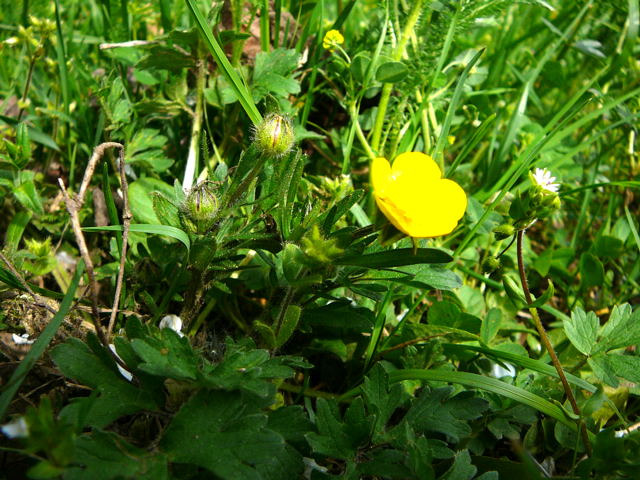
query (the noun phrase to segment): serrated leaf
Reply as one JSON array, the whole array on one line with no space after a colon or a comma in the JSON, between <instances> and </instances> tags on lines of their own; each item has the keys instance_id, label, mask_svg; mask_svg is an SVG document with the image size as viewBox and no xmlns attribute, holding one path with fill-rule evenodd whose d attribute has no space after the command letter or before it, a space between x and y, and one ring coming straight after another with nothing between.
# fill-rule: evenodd
<instances>
[{"instance_id":1,"label":"serrated leaf","mask_svg":"<svg viewBox=\"0 0 640 480\"><path fill-rule=\"evenodd\" d=\"M261 412L260 408L249 403L239 393L202 390L196 394L180 409L167 429L160 444L163 450L173 457L175 463L186 463L201 466L222 479L235 480L243 480L297 478L304 468L301 455L287 447L283 436L267 427L268 417Z\"/></svg>"},{"instance_id":2,"label":"serrated leaf","mask_svg":"<svg viewBox=\"0 0 640 480\"><path fill-rule=\"evenodd\" d=\"M155 402L149 393L136 387L126 380L118 371L115 363L105 351L99 356L86 344L75 338L71 338L65 342L55 347L51 352L50 356L64 375L92 388L100 392L86 420L87 425L101 428L106 426L119 417L145 409L152 410L156 408Z\"/></svg>"},{"instance_id":3,"label":"serrated leaf","mask_svg":"<svg viewBox=\"0 0 640 480\"><path fill-rule=\"evenodd\" d=\"M578 307L572 311L570 318L563 321L565 332L567 336L576 349L585 355L590 355L596 347L596 341L599 324L598 317L592 312L585 313L582 309Z\"/></svg>"},{"instance_id":4,"label":"serrated leaf","mask_svg":"<svg viewBox=\"0 0 640 480\"><path fill-rule=\"evenodd\" d=\"M608 362L614 372L618 376L635 383L640 384L640 357L629 355L620 355L612 354L606 356Z\"/></svg>"},{"instance_id":5,"label":"serrated leaf","mask_svg":"<svg viewBox=\"0 0 640 480\"><path fill-rule=\"evenodd\" d=\"M640 308L633 312L629 303L613 307L608 321L600 328L598 344L593 353L607 352L608 351L633 345L640 344Z\"/></svg>"},{"instance_id":6,"label":"serrated leaf","mask_svg":"<svg viewBox=\"0 0 640 480\"><path fill-rule=\"evenodd\" d=\"M471 434L471 428L465 420L477 418L489 407L488 402L482 399L473 397L450 397L453 390L450 386L431 390L427 389L421 394L408 412L403 421L408 422L417 431L427 431L443 433L449 437L454 443Z\"/></svg>"},{"instance_id":7,"label":"serrated leaf","mask_svg":"<svg viewBox=\"0 0 640 480\"><path fill-rule=\"evenodd\" d=\"M588 358L588 363L596 377L606 384L615 388L619 385L618 379L616 377L615 370L608 360L609 355L600 355Z\"/></svg>"},{"instance_id":8,"label":"serrated leaf","mask_svg":"<svg viewBox=\"0 0 640 480\"><path fill-rule=\"evenodd\" d=\"M374 435L382 435L386 424L397 407L402 403L403 397L403 392L401 387L398 383L389 387L388 377L382 365L376 364L371 370L363 382L362 391L367 403L367 407L375 413Z\"/></svg>"},{"instance_id":9,"label":"serrated leaf","mask_svg":"<svg viewBox=\"0 0 640 480\"><path fill-rule=\"evenodd\" d=\"M169 475L167 458L162 453L151 453L133 446L114 433L95 430L89 434L82 435L76 440L73 464L64 470L64 479L79 480L90 478L107 480L118 479L169 480Z\"/></svg>"},{"instance_id":10,"label":"serrated leaf","mask_svg":"<svg viewBox=\"0 0 640 480\"><path fill-rule=\"evenodd\" d=\"M131 340L131 346L142 361L137 367L152 375L173 378L179 380L193 380L197 377L199 358L191 347L186 337L180 337L173 329L165 328L160 331L161 338L147 337L143 339L139 338Z\"/></svg>"}]
</instances>

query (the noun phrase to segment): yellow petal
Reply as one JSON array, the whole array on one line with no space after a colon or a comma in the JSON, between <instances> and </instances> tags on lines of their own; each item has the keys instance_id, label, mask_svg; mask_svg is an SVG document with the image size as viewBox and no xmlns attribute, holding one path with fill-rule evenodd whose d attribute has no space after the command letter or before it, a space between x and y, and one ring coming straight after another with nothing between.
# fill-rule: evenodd
<instances>
[{"instance_id":1,"label":"yellow petal","mask_svg":"<svg viewBox=\"0 0 640 480\"><path fill-rule=\"evenodd\" d=\"M466 210L467 202L466 194L458 184L448 179L441 179L440 169L430 156L418 152L410 152L398 156L391 167L385 158L377 158L372 162L371 177L376 203L387 218L397 229L410 236L420 238L434 237L448 234L454 229Z\"/></svg>"},{"instance_id":2,"label":"yellow petal","mask_svg":"<svg viewBox=\"0 0 640 480\"><path fill-rule=\"evenodd\" d=\"M374 194L382 193L387 187L390 181L391 171L391 166L386 158L378 157L373 160L371 167L371 180L374 191Z\"/></svg>"},{"instance_id":3,"label":"yellow petal","mask_svg":"<svg viewBox=\"0 0 640 480\"><path fill-rule=\"evenodd\" d=\"M430 156L420 152L408 152L398 155L394 160L392 168L392 176L398 177L407 175L410 178L418 179L423 182L439 179L441 178L441 171L437 164Z\"/></svg>"},{"instance_id":4,"label":"yellow petal","mask_svg":"<svg viewBox=\"0 0 640 480\"><path fill-rule=\"evenodd\" d=\"M465 213L467 202L466 194L456 182L446 179L442 179L425 184L420 201L409 204L399 203L398 210L402 209L404 218L408 219L402 230L411 236L419 238L430 238L445 235L451 232Z\"/></svg>"}]
</instances>

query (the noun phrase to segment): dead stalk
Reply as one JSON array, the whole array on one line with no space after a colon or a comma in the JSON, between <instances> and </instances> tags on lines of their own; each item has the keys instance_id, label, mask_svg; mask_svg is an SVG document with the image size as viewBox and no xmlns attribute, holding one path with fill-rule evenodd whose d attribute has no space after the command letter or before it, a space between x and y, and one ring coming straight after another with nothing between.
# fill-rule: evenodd
<instances>
[{"instance_id":1,"label":"dead stalk","mask_svg":"<svg viewBox=\"0 0 640 480\"><path fill-rule=\"evenodd\" d=\"M87 166L84 175L78 194L71 196L67 191L61 178L58 180L71 220L72 227L81 255L86 266L91 292L91 302L92 318L98 338L108 348L109 340L118 311L120 296L124 275L129 229L132 216L129 208L128 197L128 186L125 174L125 150L123 144L112 142L105 142L95 148ZM117 148L119 152L119 171L124 202L123 211L123 238L119 272L117 278L115 295L108 328L106 334L100 322L100 309L98 303L98 288L93 265L79 219L79 212L83 205L88 188L97 166L103 158L105 151L110 148Z\"/></svg>"}]
</instances>

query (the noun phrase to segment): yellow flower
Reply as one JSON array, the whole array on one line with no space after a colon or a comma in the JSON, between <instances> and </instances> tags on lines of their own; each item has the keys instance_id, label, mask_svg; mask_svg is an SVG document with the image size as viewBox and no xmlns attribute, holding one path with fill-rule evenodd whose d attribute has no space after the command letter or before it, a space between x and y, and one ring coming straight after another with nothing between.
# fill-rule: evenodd
<instances>
[{"instance_id":1,"label":"yellow flower","mask_svg":"<svg viewBox=\"0 0 640 480\"><path fill-rule=\"evenodd\" d=\"M339 45L342 45L344 42L344 37L339 31L334 29L335 30L329 30L325 35L323 39L323 48L332 51Z\"/></svg>"},{"instance_id":2,"label":"yellow flower","mask_svg":"<svg viewBox=\"0 0 640 480\"><path fill-rule=\"evenodd\" d=\"M420 238L427 238L445 235L451 232L465 213L467 202L466 194L456 182L448 179L442 179L441 171L435 161L428 155L418 152L408 152L397 156L392 167L387 159L379 157L373 160L371 171L371 177L376 203L387 218L397 229L410 236Z\"/></svg>"}]
</instances>

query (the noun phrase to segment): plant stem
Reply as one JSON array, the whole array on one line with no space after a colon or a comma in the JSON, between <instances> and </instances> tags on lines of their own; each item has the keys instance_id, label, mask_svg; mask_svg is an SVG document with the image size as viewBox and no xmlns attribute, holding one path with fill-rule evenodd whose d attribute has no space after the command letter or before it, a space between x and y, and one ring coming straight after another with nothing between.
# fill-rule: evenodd
<instances>
[{"instance_id":1,"label":"plant stem","mask_svg":"<svg viewBox=\"0 0 640 480\"><path fill-rule=\"evenodd\" d=\"M538 314L537 308L531 306L529 310L533 318L541 340L550 356L551 359L560 379L567 397L575 414L581 417L581 412L570 386L566 378L563 368L551 343ZM527 304L531 305L533 301L529 288L523 260L523 242L525 230L518 230L517 237L517 251L518 269L525 297ZM592 451L586 428L584 421L580 418L580 431L582 435L585 448L588 454L591 455Z\"/></svg>"},{"instance_id":2,"label":"plant stem","mask_svg":"<svg viewBox=\"0 0 640 480\"><path fill-rule=\"evenodd\" d=\"M373 150L380 154L380 144L384 122L389 101L393 87L393 83L385 83L382 90L372 136L372 146ZM424 0L417 0L413 5L412 9L407 19L406 23L399 41L394 52L393 57L393 61L400 61L405 54L407 43L416 24L423 6Z\"/></svg>"}]
</instances>

